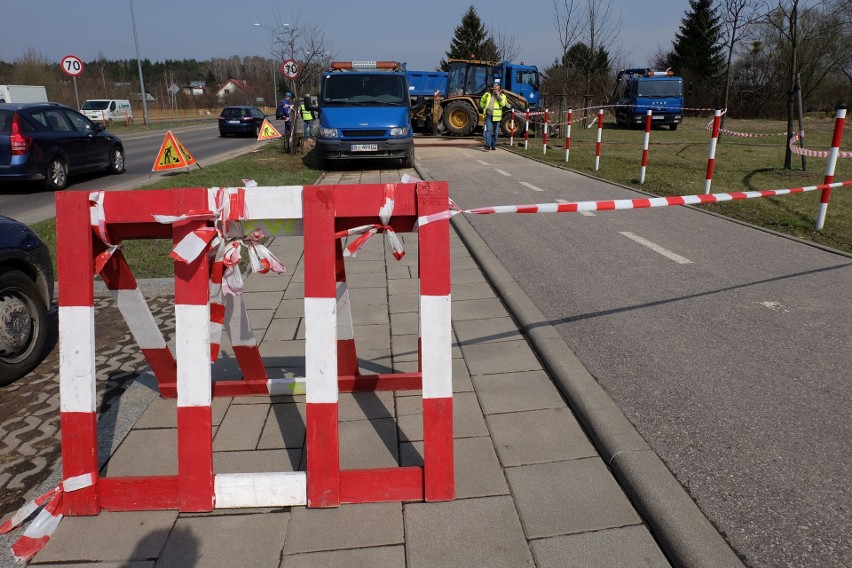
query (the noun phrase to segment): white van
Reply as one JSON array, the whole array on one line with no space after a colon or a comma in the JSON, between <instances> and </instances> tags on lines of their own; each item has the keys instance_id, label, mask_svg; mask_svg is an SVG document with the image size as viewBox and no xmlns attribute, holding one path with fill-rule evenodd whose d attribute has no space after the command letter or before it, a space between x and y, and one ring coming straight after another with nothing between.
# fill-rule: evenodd
<instances>
[{"instance_id":1,"label":"white van","mask_svg":"<svg viewBox=\"0 0 852 568\"><path fill-rule=\"evenodd\" d=\"M103 123L107 126L111 125L114 121L128 124L133 122L132 109L129 100L109 99L93 99L85 101L81 108L81 112L87 117L93 121Z\"/></svg>"}]
</instances>

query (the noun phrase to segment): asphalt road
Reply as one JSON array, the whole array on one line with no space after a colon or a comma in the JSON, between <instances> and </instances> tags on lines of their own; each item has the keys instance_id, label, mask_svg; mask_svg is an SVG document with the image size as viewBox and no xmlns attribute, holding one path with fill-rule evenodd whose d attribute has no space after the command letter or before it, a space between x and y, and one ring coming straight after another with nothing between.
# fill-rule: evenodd
<instances>
[{"instance_id":1,"label":"asphalt road","mask_svg":"<svg viewBox=\"0 0 852 568\"><path fill-rule=\"evenodd\" d=\"M71 178L70 184L64 191L131 189L150 183L166 173L152 173L152 167L167 130L156 130L147 132L136 132L121 136L126 156L126 173L116 176L92 174ZM208 125L173 128L172 131L202 167L237 155L257 146L256 138L235 137L219 138L217 124L211 121ZM0 184L0 213L28 224L56 216L54 192L44 190L39 182Z\"/></svg>"},{"instance_id":2,"label":"asphalt road","mask_svg":"<svg viewBox=\"0 0 852 568\"><path fill-rule=\"evenodd\" d=\"M814 567L847 566L852 554L852 470L852 432L849 375L852 368L852 259L692 209L671 207L666 209L560 214L468 216L473 225L496 255L735 549L753 567L805 566ZM444 144L418 150L418 159L434 179L449 180L451 195L461 207L585 200L636 198L637 193L500 151L490 152ZM694 193L700 192L702 173L697 166Z\"/></svg>"}]
</instances>

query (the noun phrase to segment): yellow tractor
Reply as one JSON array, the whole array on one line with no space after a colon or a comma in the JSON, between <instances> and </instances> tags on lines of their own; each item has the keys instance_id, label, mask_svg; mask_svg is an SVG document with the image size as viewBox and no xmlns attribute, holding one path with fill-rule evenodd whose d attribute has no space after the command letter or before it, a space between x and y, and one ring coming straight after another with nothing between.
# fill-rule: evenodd
<instances>
[{"instance_id":1,"label":"yellow tractor","mask_svg":"<svg viewBox=\"0 0 852 568\"><path fill-rule=\"evenodd\" d=\"M484 125L484 115L481 111L479 104L481 96L493 85L495 77L495 61L448 59L449 73L446 97L442 102L443 116L442 120L446 133L456 136L466 136L472 134L475 129ZM508 90L503 89L509 105L516 113L514 124L511 112L504 112L501 124L501 133L508 137L514 129L515 136L524 129L524 119L522 113L527 110L527 102L524 97Z\"/></svg>"}]
</instances>

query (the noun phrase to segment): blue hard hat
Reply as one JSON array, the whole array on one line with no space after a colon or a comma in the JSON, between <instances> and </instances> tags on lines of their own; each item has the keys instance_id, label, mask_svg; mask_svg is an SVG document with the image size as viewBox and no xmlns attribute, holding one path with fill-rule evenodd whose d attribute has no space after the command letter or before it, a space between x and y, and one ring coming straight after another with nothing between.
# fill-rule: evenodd
<instances>
[{"instance_id":1,"label":"blue hard hat","mask_svg":"<svg viewBox=\"0 0 852 568\"><path fill-rule=\"evenodd\" d=\"M286 92L285 95L285 97L289 98L293 96L292 95L290 92Z\"/></svg>"}]
</instances>

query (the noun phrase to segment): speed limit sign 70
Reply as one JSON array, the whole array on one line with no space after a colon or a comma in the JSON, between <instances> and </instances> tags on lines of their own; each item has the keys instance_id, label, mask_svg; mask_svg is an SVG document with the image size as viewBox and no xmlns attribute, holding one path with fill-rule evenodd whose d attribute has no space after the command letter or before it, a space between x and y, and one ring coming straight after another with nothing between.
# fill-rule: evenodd
<instances>
[{"instance_id":1,"label":"speed limit sign 70","mask_svg":"<svg viewBox=\"0 0 852 568\"><path fill-rule=\"evenodd\" d=\"M61 61L62 70L68 75L75 77L82 74L84 66L82 60L76 56L72 55L66 55Z\"/></svg>"},{"instance_id":2,"label":"speed limit sign 70","mask_svg":"<svg viewBox=\"0 0 852 568\"><path fill-rule=\"evenodd\" d=\"M289 79L293 80L297 78L299 72L297 63L290 58L282 63L281 68L282 73Z\"/></svg>"}]
</instances>

